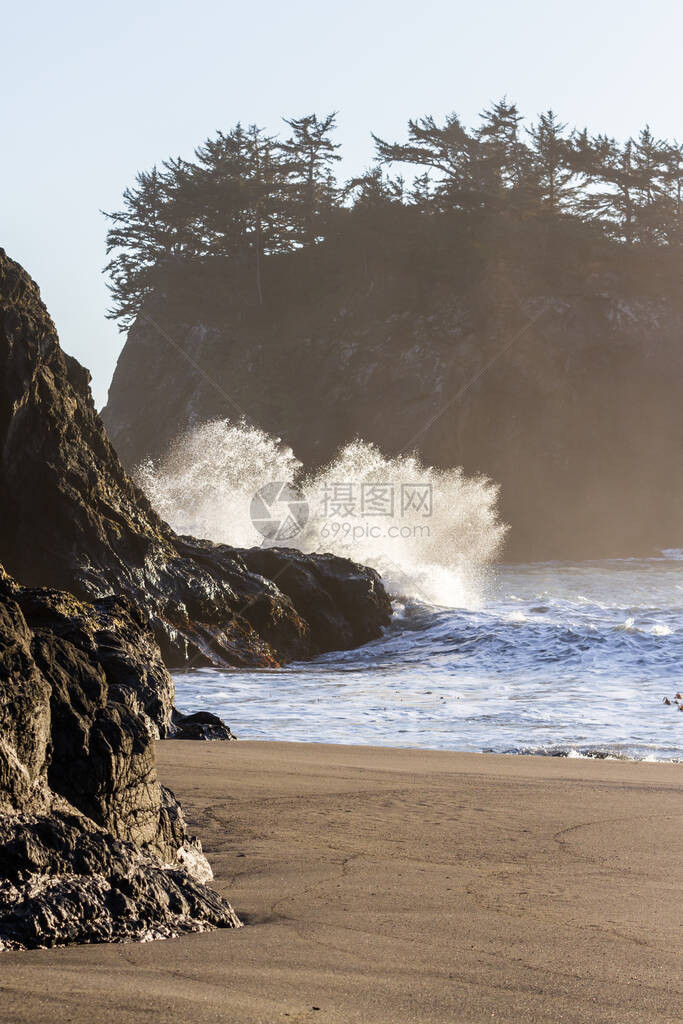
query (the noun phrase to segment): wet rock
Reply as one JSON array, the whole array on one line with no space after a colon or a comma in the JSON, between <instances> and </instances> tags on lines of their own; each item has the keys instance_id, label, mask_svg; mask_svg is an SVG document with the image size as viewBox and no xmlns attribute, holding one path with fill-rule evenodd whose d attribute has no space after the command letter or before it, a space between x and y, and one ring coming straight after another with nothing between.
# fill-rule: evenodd
<instances>
[{"instance_id":1,"label":"wet rock","mask_svg":"<svg viewBox=\"0 0 683 1024\"><path fill-rule=\"evenodd\" d=\"M104 681L110 698L127 707L131 713L143 720L154 735L164 739L170 727L174 687L151 630L149 620L132 600L123 596L87 602L78 600L68 593L45 588L14 587L16 599L35 637L44 639L44 662L55 661L55 654L46 648L56 646L60 640L79 652Z\"/></svg>"},{"instance_id":2,"label":"wet rock","mask_svg":"<svg viewBox=\"0 0 683 1024\"><path fill-rule=\"evenodd\" d=\"M185 715L175 711L173 717L173 725L175 729L173 739L210 741L219 740L235 740L236 738L227 725L217 716L211 713L203 711Z\"/></svg>"},{"instance_id":3,"label":"wet rock","mask_svg":"<svg viewBox=\"0 0 683 1024\"><path fill-rule=\"evenodd\" d=\"M348 649L368 642L378 636L377 623L388 624L390 613L386 594L378 574L372 569L360 566L350 560L330 554L320 554L313 558L295 549L255 548L239 551L248 569L264 577L277 579L278 588L289 598L311 627L313 653L320 653L332 649Z\"/></svg>"},{"instance_id":4,"label":"wet rock","mask_svg":"<svg viewBox=\"0 0 683 1024\"><path fill-rule=\"evenodd\" d=\"M49 815L0 815L0 950L44 947L71 944L161 938L218 927L238 927L241 923L222 896L191 878L181 867L171 868L135 846L112 836L75 812L60 808Z\"/></svg>"},{"instance_id":5,"label":"wet rock","mask_svg":"<svg viewBox=\"0 0 683 1024\"><path fill-rule=\"evenodd\" d=\"M161 728L170 729L172 685L146 624L138 620L126 602L106 601L91 606L63 592L21 587L0 568L0 950L70 943L152 938L240 923L226 900L205 886L212 874L197 838L189 835L177 799L158 782L154 761L154 740ZM140 691L133 684L137 665L140 669Z\"/></svg>"},{"instance_id":6,"label":"wet rock","mask_svg":"<svg viewBox=\"0 0 683 1024\"><path fill-rule=\"evenodd\" d=\"M16 949L58 944L162 937L184 931L240 924L228 902L204 885L212 875L197 838L189 835L177 800L157 781L153 740L172 734L173 685L166 664L272 665L372 639L390 619L390 605L376 573L344 560L279 551L252 560L252 553L176 535L155 513L121 466L93 405L87 371L60 349L54 327L32 279L0 249L0 558L22 586L0 567L0 948ZM231 737L221 721L195 715L179 724L188 734Z\"/></svg>"},{"instance_id":7,"label":"wet rock","mask_svg":"<svg viewBox=\"0 0 683 1024\"><path fill-rule=\"evenodd\" d=\"M0 560L23 585L52 587L91 602L125 595L145 614L167 664L270 666L379 636L390 615L390 606L375 572L340 560L332 574L319 556L298 556L297 583L285 591L270 573L284 565L276 553L257 570L248 563L248 553L177 535L161 520L121 466L93 404L87 371L60 349L55 328L31 278L0 249L0 491L3 513ZM121 651L109 652L131 701L141 701L152 720L159 719L159 710L148 712L159 684L151 677L150 690L125 684ZM102 671L110 673L104 636L100 645ZM130 664L130 678L134 680L142 666Z\"/></svg>"}]
</instances>

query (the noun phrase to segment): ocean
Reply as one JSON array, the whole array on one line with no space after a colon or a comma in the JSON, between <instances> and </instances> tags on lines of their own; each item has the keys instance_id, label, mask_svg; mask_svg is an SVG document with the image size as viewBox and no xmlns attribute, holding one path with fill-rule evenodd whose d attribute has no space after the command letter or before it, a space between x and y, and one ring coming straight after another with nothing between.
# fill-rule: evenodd
<instances>
[{"instance_id":1,"label":"ocean","mask_svg":"<svg viewBox=\"0 0 683 1024\"><path fill-rule=\"evenodd\" d=\"M176 702L182 711L210 710L224 718L240 738L400 746L460 750L666 760L683 758L683 716L673 698L683 690L683 563L678 557L569 564L553 563L496 567L478 609L437 607L418 602L396 602L394 620L381 639L354 651L332 654L280 669L251 671L203 669L175 676Z\"/></svg>"},{"instance_id":2,"label":"ocean","mask_svg":"<svg viewBox=\"0 0 683 1024\"><path fill-rule=\"evenodd\" d=\"M669 760L683 758L683 712L679 711L683 689L683 551L671 548L646 559L507 565L502 562L507 527L498 519L498 487L483 477L466 477L460 469L437 470L423 465L417 453L390 458L360 440L346 446L329 466L308 477L289 448L254 427L218 420L187 432L160 462L140 466L136 477L159 512L177 531L239 546L268 543L345 555L379 570L392 599L395 615L381 638L355 651L328 654L313 661L270 670L198 670L176 674L176 703L181 711L207 710L219 714L240 738L384 745L470 751ZM295 488L277 502L278 484L295 481ZM262 519L272 514L267 539Z\"/></svg>"}]
</instances>

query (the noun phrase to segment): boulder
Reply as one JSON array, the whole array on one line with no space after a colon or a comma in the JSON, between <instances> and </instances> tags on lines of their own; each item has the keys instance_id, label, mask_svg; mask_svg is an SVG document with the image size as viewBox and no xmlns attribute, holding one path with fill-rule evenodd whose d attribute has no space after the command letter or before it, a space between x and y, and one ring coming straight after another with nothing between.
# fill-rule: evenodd
<instances>
[{"instance_id":1,"label":"boulder","mask_svg":"<svg viewBox=\"0 0 683 1024\"><path fill-rule=\"evenodd\" d=\"M217 893L190 877L181 866L169 867L131 843L121 841L68 808L56 807L50 815L0 815L0 950L29 949L71 944L156 939L218 927L239 927L240 921L225 900Z\"/></svg>"},{"instance_id":2,"label":"boulder","mask_svg":"<svg viewBox=\"0 0 683 1024\"><path fill-rule=\"evenodd\" d=\"M175 711L173 718L174 732L172 738L182 740L202 740L206 741L225 740L235 740L236 738L228 726L217 716L209 712L203 711L185 715Z\"/></svg>"}]
</instances>

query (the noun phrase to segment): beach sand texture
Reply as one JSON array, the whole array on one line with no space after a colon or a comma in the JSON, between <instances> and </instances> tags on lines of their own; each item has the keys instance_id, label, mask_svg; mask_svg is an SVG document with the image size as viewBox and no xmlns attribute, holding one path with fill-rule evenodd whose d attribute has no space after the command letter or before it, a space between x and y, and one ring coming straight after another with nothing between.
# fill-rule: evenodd
<instances>
[{"instance_id":1,"label":"beach sand texture","mask_svg":"<svg viewBox=\"0 0 683 1024\"><path fill-rule=\"evenodd\" d=\"M242 1024L410 1024L414 1022L581 1022L586 1024L680 1022L683 1012L682 934L682 765L467 754L321 745L248 742L211 744L173 741L157 744L160 779L176 792L214 867L217 888L226 893L247 926L169 941L4 954L0 958L0 1013L4 1022L183 1022L233 1021Z\"/></svg>"}]
</instances>

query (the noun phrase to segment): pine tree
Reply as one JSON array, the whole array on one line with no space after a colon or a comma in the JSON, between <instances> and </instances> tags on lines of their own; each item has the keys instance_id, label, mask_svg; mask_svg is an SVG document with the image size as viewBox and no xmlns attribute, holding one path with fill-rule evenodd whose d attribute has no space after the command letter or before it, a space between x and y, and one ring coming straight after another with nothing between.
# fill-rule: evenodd
<instances>
[{"instance_id":1,"label":"pine tree","mask_svg":"<svg viewBox=\"0 0 683 1024\"><path fill-rule=\"evenodd\" d=\"M483 188L481 169L480 146L462 125L457 115L453 112L442 125L437 124L433 116L408 121L408 143L390 143L373 134L378 160L382 163L403 163L427 169L429 179L432 183L430 198L434 209L450 209L473 210L482 206ZM426 199L423 186L421 200Z\"/></svg>"},{"instance_id":2,"label":"pine tree","mask_svg":"<svg viewBox=\"0 0 683 1024\"><path fill-rule=\"evenodd\" d=\"M629 139L622 147L615 139L602 134L590 138L586 131L577 136L575 144L575 159L586 177L587 185L580 203L580 210L585 217L598 223L606 233L631 245L636 239L636 177L633 159L633 140Z\"/></svg>"},{"instance_id":3,"label":"pine tree","mask_svg":"<svg viewBox=\"0 0 683 1024\"><path fill-rule=\"evenodd\" d=\"M196 184L194 201L201 211L199 217L208 254L226 257L243 265L251 262L254 268L256 291L259 304L263 302L262 266L265 254L282 251L287 247L286 210L287 169L281 157L278 141L256 125L244 128L239 124L228 133L219 132L197 149Z\"/></svg>"},{"instance_id":4,"label":"pine tree","mask_svg":"<svg viewBox=\"0 0 683 1024\"><path fill-rule=\"evenodd\" d=\"M476 132L477 138L481 144L484 157L491 167L496 178L504 188L514 189L522 186L529 165L528 152L521 138L520 127L523 118L516 105L506 102L508 98L504 97L489 109L483 111L481 115L481 123Z\"/></svg>"},{"instance_id":5,"label":"pine tree","mask_svg":"<svg viewBox=\"0 0 683 1024\"><path fill-rule=\"evenodd\" d=\"M416 177L413 182L408 198L411 205L424 214L433 212L433 185L428 171L423 174Z\"/></svg>"},{"instance_id":6,"label":"pine tree","mask_svg":"<svg viewBox=\"0 0 683 1024\"><path fill-rule=\"evenodd\" d=\"M398 254L416 279L440 250L455 254L461 268L510 267L532 250L536 263L565 260L564 247L580 236L579 218L592 222L584 237L593 244L599 227L606 238L629 246L683 245L683 145L656 138L648 126L623 145L607 135L590 136L588 129L569 131L552 110L545 111L525 130L517 106L504 98L485 110L476 129L467 129L454 113L439 124L431 115L408 121L407 141L390 143L373 134L378 164L340 188L333 173L341 149L334 139L336 114L285 119L289 132L284 142L252 124L218 132L197 148L192 162L177 156L137 176L133 186L125 190L121 209L108 215L107 265L113 302L107 316L118 319L123 330L132 322L159 279L159 271L167 261L215 260L221 272L226 262L251 274L258 303L264 302L264 262L268 256L324 241L363 254L365 274L373 286L390 252L395 263ZM399 163L415 168L409 183L387 174L384 166Z\"/></svg>"},{"instance_id":7,"label":"pine tree","mask_svg":"<svg viewBox=\"0 0 683 1024\"><path fill-rule=\"evenodd\" d=\"M362 175L348 181L343 191L344 198L352 198L353 210L373 209L390 205L402 204L404 200L405 186L404 180L399 176L393 179L384 173L380 166L373 166Z\"/></svg>"},{"instance_id":8,"label":"pine tree","mask_svg":"<svg viewBox=\"0 0 683 1024\"><path fill-rule=\"evenodd\" d=\"M206 139L195 151L196 162L193 175L193 198L201 225L206 254L230 257L239 260L246 260L248 247L247 239L248 205L244 183L247 160L247 132L239 123L227 133L218 131L214 137Z\"/></svg>"},{"instance_id":9,"label":"pine tree","mask_svg":"<svg viewBox=\"0 0 683 1024\"><path fill-rule=\"evenodd\" d=\"M105 215L112 225L107 232L106 245L107 255L114 254L104 269L111 277L110 289L114 302L107 315L110 319L119 319L121 331L126 329L135 318L146 296L154 285L154 270L172 255L180 255L187 240L185 226L179 223L176 217L169 217L170 197L169 181L155 166L152 171L137 173L135 186L124 191L123 208L119 211Z\"/></svg>"},{"instance_id":10,"label":"pine tree","mask_svg":"<svg viewBox=\"0 0 683 1024\"><path fill-rule=\"evenodd\" d=\"M554 217L566 212L574 212L584 176L579 162L575 158L575 152L572 142L572 137L567 135L567 125L560 122L553 111L550 109L544 113L540 114L537 121L527 130L531 142L532 162L538 201L543 211Z\"/></svg>"},{"instance_id":11,"label":"pine tree","mask_svg":"<svg viewBox=\"0 0 683 1024\"><path fill-rule=\"evenodd\" d=\"M358 264L362 269L363 278L373 289L376 268L383 264L382 251L389 247L394 252L396 239L403 239L405 232L405 181L399 176L394 178L387 175L380 166L375 166L347 183L343 191L344 198L350 202L350 209L344 223L345 242L350 242Z\"/></svg>"},{"instance_id":12,"label":"pine tree","mask_svg":"<svg viewBox=\"0 0 683 1024\"><path fill-rule=\"evenodd\" d=\"M663 241L666 233L667 212L666 181L667 147L663 142L655 138L649 126L644 126L633 146L633 161L635 208L635 229L641 242L653 244Z\"/></svg>"},{"instance_id":13,"label":"pine tree","mask_svg":"<svg viewBox=\"0 0 683 1024\"><path fill-rule=\"evenodd\" d=\"M683 146L675 140L666 145L662 178L662 184L667 200L667 215L664 227L664 233L669 244L680 246L683 242Z\"/></svg>"},{"instance_id":14,"label":"pine tree","mask_svg":"<svg viewBox=\"0 0 683 1024\"><path fill-rule=\"evenodd\" d=\"M340 145L334 142L332 137L336 127L336 112L320 118L314 113L298 119L283 119L293 134L278 147L284 159L289 179L289 203L291 218L290 238L296 244L313 245L321 238L326 218L338 201L339 192L332 171L333 164L341 159L338 152Z\"/></svg>"},{"instance_id":15,"label":"pine tree","mask_svg":"<svg viewBox=\"0 0 683 1024\"><path fill-rule=\"evenodd\" d=\"M174 157L163 162L162 182L164 199L163 210L163 219L167 229L173 239L172 252L174 256L187 259L203 254L205 246L202 236L202 226L199 218L194 186L194 178L195 166L179 157Z\"/></svg>"}]
</instances>

